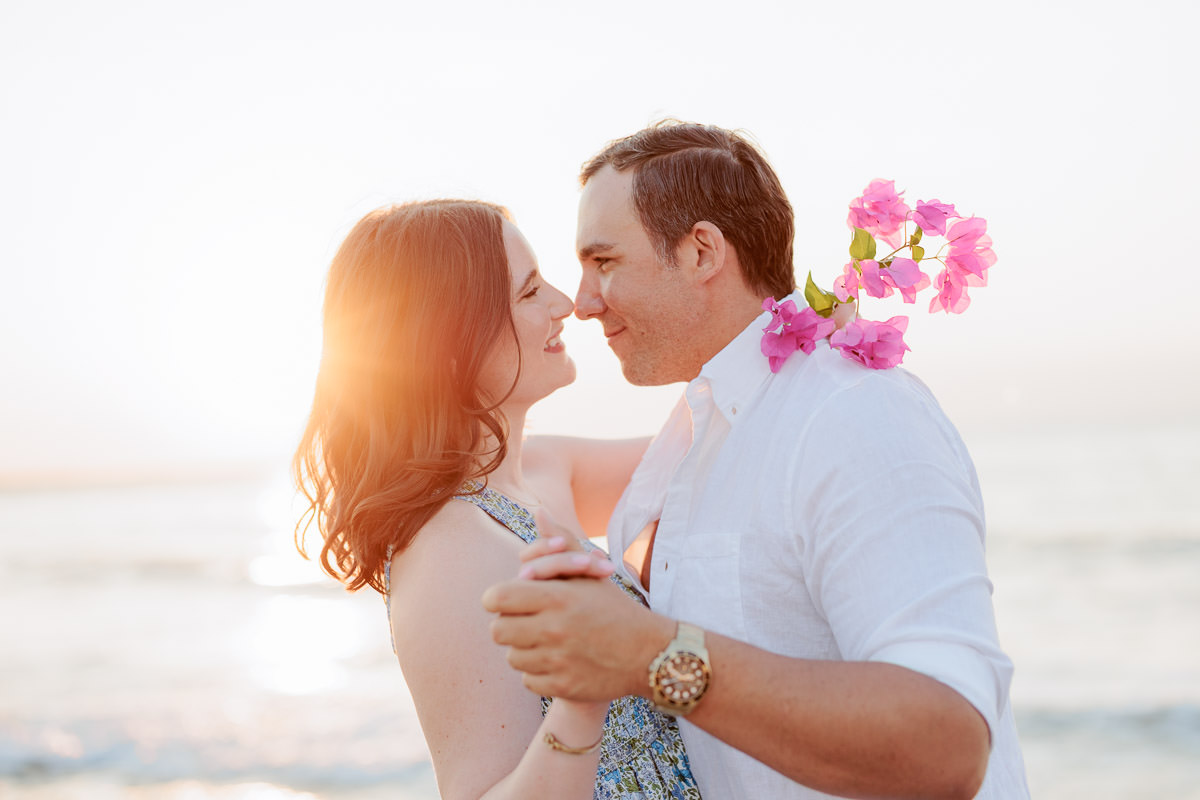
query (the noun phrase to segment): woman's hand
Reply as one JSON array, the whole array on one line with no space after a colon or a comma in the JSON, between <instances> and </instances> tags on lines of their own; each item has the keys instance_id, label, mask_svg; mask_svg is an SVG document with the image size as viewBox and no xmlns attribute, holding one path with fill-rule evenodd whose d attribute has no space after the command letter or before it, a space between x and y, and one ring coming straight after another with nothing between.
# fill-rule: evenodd
<instances>
[{"instance_id":1,"label":"woman's hand","mask_svg":"<svg viewBox=\"0 0 1200 800\"><path fill-rule=\"evenodd\" d=\"M615 567L604 552L598 549L586 549L583 542L560 525L547 513L540 511L535 514L540 537L521 551L520 558L523 565L518 573L518 579L543 580L562 578L607 578L615 572Z\"/></svg>"},{"instance_id":2,"label":"woman's hand","mask_svg":"<svg viewBox=\"0 0 1200 800\"><path fill-rule=\"evenodd\" d=\"M601 550L584 551L578 542L562 536L555 536L547 539L538 539L522 551L520 557L523 564L518 573L518 579L543 580L563 578L588 578L603 579L612 575L616 568Z\"/></svg>"}]
</instances>

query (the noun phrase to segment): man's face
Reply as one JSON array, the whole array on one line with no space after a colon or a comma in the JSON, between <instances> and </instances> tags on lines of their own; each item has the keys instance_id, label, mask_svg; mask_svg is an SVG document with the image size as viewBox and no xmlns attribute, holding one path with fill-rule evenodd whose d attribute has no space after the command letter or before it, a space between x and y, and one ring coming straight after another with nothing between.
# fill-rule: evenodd
<instances>
[{"instance_id":1,"label":"man's face","mask_svg":"<svg viewBox=\"0 0 1200 800\"><path fill-rule=\"evenodd\" d=\"M692 273L685 264L675 268L662 263L639 219L632 198L633 171L619 172L607 165L589 179L581 196L577 234L577 252L583 269L574 312L581 319L595 319L601 322L609 345L620 361L626 379L636 385L655 385L690 380L698 374L704 360L695 345L694 327L703 324L702 313L695 301Z\"/></svg>"}]
</instances>

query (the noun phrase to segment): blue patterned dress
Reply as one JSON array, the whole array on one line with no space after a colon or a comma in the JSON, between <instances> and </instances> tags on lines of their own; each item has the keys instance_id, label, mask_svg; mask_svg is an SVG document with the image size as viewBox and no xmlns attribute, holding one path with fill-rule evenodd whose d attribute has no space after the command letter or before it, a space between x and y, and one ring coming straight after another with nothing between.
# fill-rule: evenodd
<instances>
[{"instance_id":1,"label":"blue patterned dress","mask_svg":"<svg viewBox=\"0 0 1200 800\"><path fill-rule=\"evenodd\" d=\"M594 800L700 800L701 796L693 775L675 719L657 711L649 700L634 695L613 700L606 718L601 746ZM536 522L529 511L495 490L468 486L455 499L473 503L528 544L537 538ZM642 595L625 579L615 575L611 578L634 600L645 605ZM549 698L542 697L543 716L553 701ZM385 581L390 581L390 569L385 571ZM584 541L585 547L596 549L590 542Z\"/></svg>"}]
</instances>

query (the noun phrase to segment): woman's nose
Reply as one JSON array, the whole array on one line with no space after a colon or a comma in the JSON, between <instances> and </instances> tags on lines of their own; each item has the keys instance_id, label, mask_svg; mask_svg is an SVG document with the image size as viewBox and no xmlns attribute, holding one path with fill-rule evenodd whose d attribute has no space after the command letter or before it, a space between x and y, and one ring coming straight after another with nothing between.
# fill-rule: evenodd
<instances>
[{"instance_id":1,"label":"woman's nose","mask_svg":"<svg viewBox=\"0 0 1200 800\"><path fill-rule=\"evenodd\" d=\"M573 302L570 297L556 288L554 289L555 301L551 308L551 312L554 319L562 319L571 314L575 307Z\"/></svg>"}]
</instances>

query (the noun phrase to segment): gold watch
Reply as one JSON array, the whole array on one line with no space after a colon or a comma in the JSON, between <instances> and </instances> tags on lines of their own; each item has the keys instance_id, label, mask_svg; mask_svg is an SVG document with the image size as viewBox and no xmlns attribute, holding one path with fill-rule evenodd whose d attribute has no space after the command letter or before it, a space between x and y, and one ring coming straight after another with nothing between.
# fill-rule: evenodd
<instances>
[{"instance_id":1,"label":"gold watch","mask_svg":"<svg viewBox=\"0 0 1200 800\"><path fill-rule=\"evenodd\" d=\"M708 688L712 674L708 653L704 641L704 631L697 626L684 622L678 622L675 637L649 666L649 684L654 705L664 713L677 716L685 716L694 709Z\"/></svg>"}]
</instances>

